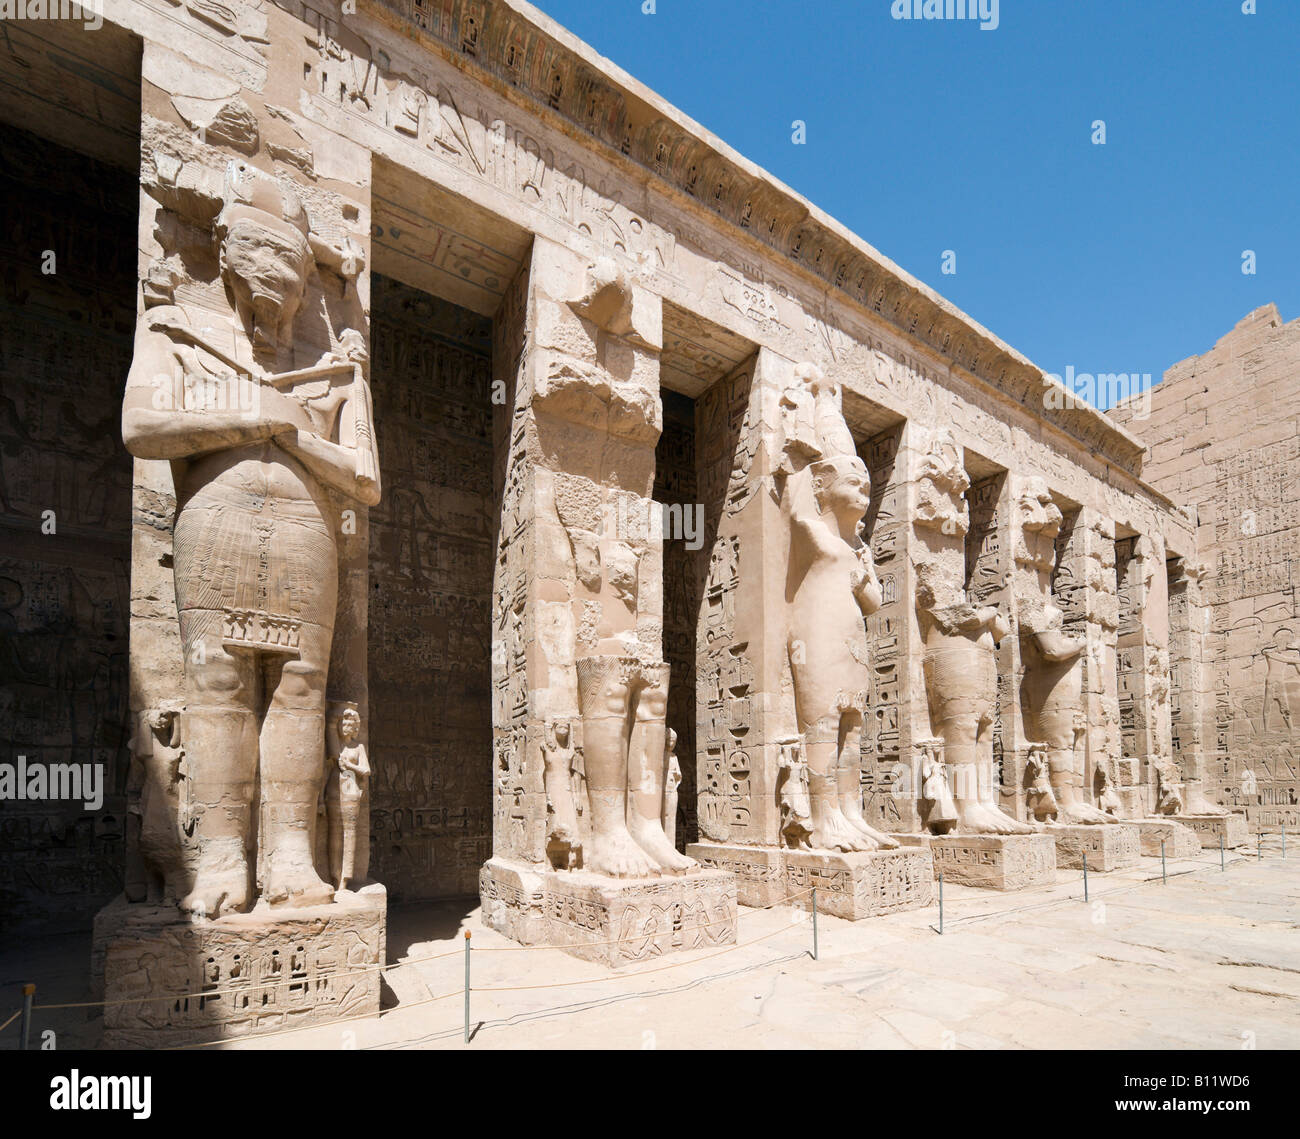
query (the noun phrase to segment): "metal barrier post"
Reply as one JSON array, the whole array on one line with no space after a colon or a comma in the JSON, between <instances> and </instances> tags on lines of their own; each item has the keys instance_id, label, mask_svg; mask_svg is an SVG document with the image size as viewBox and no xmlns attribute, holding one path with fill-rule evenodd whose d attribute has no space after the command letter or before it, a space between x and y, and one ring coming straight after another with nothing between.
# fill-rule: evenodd
<instances>
[{"instance_id":1,"label":"metal barrier post","mask_svg":"<svg viewBox=\"0 0 1300 1139\"><path fill-rule=\"evenodd\" d=\"M1162 881L1162 884L1167 884L1165 840L1161 840Z\"/></svg>"},{"instance_id":2,"label":"metal barrier post","mask_svg":"<svg viewBox=\"0 0 1300 1139\"><path fill-rule=\"evenodd\" d=\"M811 902L813 945L813 950L812 955L814 960L818 960L818 936L816 887L811 890Z\"/></svg>"},{"instance_id":3,"label":"metal barrier post","mask_svg":"<svg viewBox=\"0 0 1300 1139\"><path fill-rule=\"evenodd\" d=\"M30 1035L33 1001L36 985L28 983L23 986L23 1001L20 1031L20 1050L28 1050L30 1045Z\"/></svg>"},{"instance_id":4,"label":"metal barrier post","mask_svg":"<svg viewBox=\"0 0 1300 1139\"><path fill-rule=\"evenodd\" d=\"M1082 851L1083 875L1083 882L1085 895L1084 899L1086 903L1089 897L1088 886L1088 873L1086 851Z\"/></svg>"},{"instance_id":5,"label":"metal barrier post","mask_svg":"<svg viewBox=\"0 0 1300 1139\"><path fill-rule=\"evenodd\" d=\"M939 934L943 935L944 913L943 880L943 874L941 870L938 877L939 905Z\"/></svg>"},{"instance_id":6,"label":"metal barrier post","mask_svg":"<svg viewBox=\"0 0 1300 1139\"><path fill-rule=\"evenodd\" d=\"M467 929L464 934L465 956L464 960L465 968L464 997L464 1041L467 1045L470 1040L470 975L471 931Z\"/></svg>"},{"instance_id":7,"label":"metal barrier post","mask_svg":"<svg viewBox=\"0 0 1300 1139\"><path fill-rule=\"evenodd\" d=\"M1220 834L1220 841L1221 867L1221 871L1226 869L1225 857L1224 840L1223 834Z\"/></svg>"}]
</instances>

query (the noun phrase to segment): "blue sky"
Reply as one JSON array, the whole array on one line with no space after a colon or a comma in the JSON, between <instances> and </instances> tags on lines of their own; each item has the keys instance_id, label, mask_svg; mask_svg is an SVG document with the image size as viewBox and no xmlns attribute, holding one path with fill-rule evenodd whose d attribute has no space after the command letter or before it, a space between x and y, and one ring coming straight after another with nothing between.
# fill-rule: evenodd
<instances>
[{"instance_id":1,"label":"blue sky","mask_svg":"<svg viewBox=\"0 0 1300 1139\"><path fill-rule=\"evenodd\" d=\"M996 30L961 21L896 21L889 0L655 0L655 14L642 14L643 0L535 0L541 9L761 166L810 199L1049 372L1150 372L1155 381L1177 360L1206 351L1246 313L1272 300L1289 321L1300 309L1300 0L1256 0L1257 14L1242 14L1242 0L999 0ZM807 144L793 145L791 123L807 122ZM1105 120L1107 144L1092 144L1092 123ZM941 257L955 250L957 274L941 274ZM1256 275L1241 272L1245 249L1256 252Z\"/></svg>"}]
</instances>

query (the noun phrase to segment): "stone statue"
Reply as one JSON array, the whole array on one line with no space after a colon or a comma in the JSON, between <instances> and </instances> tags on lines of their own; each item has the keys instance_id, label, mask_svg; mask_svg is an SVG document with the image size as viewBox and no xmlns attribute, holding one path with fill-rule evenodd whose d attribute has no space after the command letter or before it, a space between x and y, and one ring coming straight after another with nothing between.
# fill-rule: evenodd
<instances>
[{"instance_id":1,"label":"stone statue","mask_svg":"<svg viewBox=\"0 0 1300 1139\"><path fill-rule=\"evenodd\" d=\"M357 840L360 827L360 816L370 773L366 749L360 741L361 718L357 706L348 701L337 706L330 716L328 753L332 761L331 780L337 780L337 797L330 795L331 804L338 803L330 819L331 866L337 866L337 889L346 890L349 881L357 877Z\"/></svg>"},{"instance_id":2,"label":"stone statue","mask_svg":"<svg viewBox=\"0 0 1300 1139\"><path fill-rule=\"evenodd\" d=\"M916 607L924 646L922 661L932 729L943 741L949 786L956 804L957 832L969 834L1031 834L1034 828L1002 812L995 783L992 729L997 695L996 643L1009 633L1011 625L999 606L973 604L966 594L964 538L969 528L969 508L964 495L970 484L965 470L962 450L946 427L935 431L918 465L917 509L912 521L921 539L914 565L916 576Z\"/></svg>"},{"instance_id":3,"label":"stone statue","mask_svg":"<svg viewBox=\"0 0 1300 1139\"><path fill-rule=\"evenodd\" d=\"M180 710L175 706L146 709L136 715L136 732L131 742L131 758L127 790L127 861L125 893L129 901L176 902L181 894L182 844L187 823L188 806L183 790L185 775L183 743L180 738Z\"/></svg>"},{"instance_id":4,"label":"stone statue","mask_svg":"<svg viewBox=\"0 0 1300 1139\"><path fill-rule=\"evenodd\" d=\"M1046 745L1042 743L1029 743L1025 765L1026 797L1028 811L1035 820L1042 823L1057 822L1059 817L1059 806L1053 790L1049 775L1049 767L1046 757Z\"/></svg>"},{"instance_id":5,"label":"stone statue","mask_svg":"<svg viewBox=\"0 0 1300 1139\"><path fill-rule=\"evenodd\" d=\"M778 794L782 840L785 846L792 849L811 849L812 824L809 794L808 768L801 755L800 739L794 738L779 741L779 771Z\"/></svg>"},{"instance_id":6,"label":"stone statue","mask_svg":"<svg viewBox=\"0 0 1300 1139\"><path fill-rule=\"evenodd\" d=\"M1064 615L1051 599L1051 575L1056 562L1055 545L1063 519L1043 478L1025 478L1017 503L1016 568L1020 634L1025 672L1021 687L1027 730L1046 747L1047 764L1055 800L1056 822L1063 824L1099 824L1118 821L1089 802L1086 762L1087 721L1084 714L1082 660L1086 640L1064 634Z\"/></svg>"},{"instance_id":7,"label":"stone statue","mask_svg":"<svg viewBox=\"0 0 1300 1139\"><path fill-rule=\"evenodd\" d=\"M864 618L881 606L881 591L869 549L861 534L871 484L865 465L857 455L841 409L842 391L811 365L802 365L797 375L808 383L814 402L814 422L822 456L790 478L787 485L791 539L787 600L789 605L788 651L794 687L795 710L808 770L813 848L826 850L859 851L895 848L899 844L868 824L862 813L859 744L870 681L869 654Z\"/></svg>"},{"instance_id":8,"label":"stone statue","mask_svg":"<svg viewBox=\"0 0 1300 1139\"><path fill-rule=\"evenodd\" d=\"M1155 763L1157 800L1154 814L1161 815L1178 815L1183 813L1183 788L1176 780L1176 775L1172 762L1166 758Z\"/></svg>"},{"instance_id":9,"label":"stone statue","mask_svg":"<svg viewBox=\"0 0 1300 1139\"><path fill-rule=\"evenodd\" d=\"M1122 809L1123 803L1105 766L1098 766L1096 774L1098 807L1105 813L1118 819L1118 812Z\"/></svg>"},{"instance_id":10,"label":"stone statue","mask_svg":"<svg viewBox=\"0 0 1300 1139\"><path fill-rule=\"evenodd\" d=\"M676 849L676 831L679 791L679 787L682 781L681 767L676 753L677 733L672 729L668 729L665 747L665 784L662 826L670 844Z\"/></svg>"},{"instance_id":11,"label":"stone statue","mask_svg":"<svg viewBox=\"0 0 1300 1139\"><path fill-rule=\"evenodd\" d=\"M273 906L330 902L333 892L312 865L316 808L324 767L325 696L338 591L339 501L373 505L381 495L362 336L348 329L326 355L306 368L296 354L293 324L314 262L307 215L294 192L239 161L227 168L223 206L215 222L227 307L223 312L180 303L154 305L140 321L123 409L123 439L135 457L171 461L177 502L173 536L173 568L184 665L185 703L183 726L194 811L194 881L181 910L211 917L248 908L254 899L250 870L255 834L259 843L262 897ZM261 822L254 828L251 804L260 800Z\"/></svg>"},{"instance_id":12,"label":"stone statue","mask_svg":"<svg viewBox=\"0 0 1300 1139\"><path fill-rule=\"evenodd\" d=\"M666 715L669 669L663 662L646 662L632 656L596 655L577 659L577 673L583 729L584 763L590 809L590 841L584 852L584 869L616 877L652 877L665 872L679 875L696 866L695 861L678 852L669 840L663 825L666 778Z\"/></svg>"},{"instance_id":13,"label":"stone statue","mask_svg":"<svg viewBox=\"0 0 1300 1139\"><path fill-rule=\"evenodd\" d=\"M581 864L582 847L573 777L576 749L572 740L572 729L569 719L547 721L543 746L544 768L544 782L547 798L548 834L548 856L557 868L573 868Z\"/></svg>"},{"instance_id":14,"label":"stone statue","mask_svg":"<svg viewBox=\"0 0 1300 1139\"><path fill-rule=\"evenodd\" d=\"M944 754L944 743L940 737L919 741L922 752L921 781L921 802L927 805L924 815L924 824L931 833L940 834L948 833L957 822L956 806L948 782L948 774Z\"/></svg>"}]
</instances>

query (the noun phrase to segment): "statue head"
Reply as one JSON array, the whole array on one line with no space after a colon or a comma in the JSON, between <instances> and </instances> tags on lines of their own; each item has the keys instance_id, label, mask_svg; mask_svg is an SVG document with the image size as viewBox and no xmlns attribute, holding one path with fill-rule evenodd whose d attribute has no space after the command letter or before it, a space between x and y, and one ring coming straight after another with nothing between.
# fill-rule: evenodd
<instances>
[{"instance_id":1,"label":"statue head","mask_svg":"<svg viewBox=\"0 0 1300 1139\"><path fill-rule=\"evenodd\" d=\"M355 703L345 702L336 706L332 717L337 737L341 745L346 746L355 742L359 738L361 727L361 715Z\"/></svg>"},{"instance_id":2,"label":"statue head","mask_svg":"<svg viewBox=\"0 0 1300 1139\"><path fill-rule=\"evenodd\" d=\"M863 461L855 455L841 455L833 458L819 460L812 465L814 493L819 511L824 514L830 513L856 522L864 516L869 506L870 476Z\"/></svg>"},{"instance_id":3,"label":"statue head","mask_svg":"<svg viewBox=\"0 0 1300 1139\"><path fill-rule=\"evenodd\" d=\"M280 330L293 318L302 302L312 258L308 237L308 220L300 199L292 190L242 162L232 161L227 168L223 208L215 221L214 232L219 242L221 271L241 310L252 312L255 346L270 350L277 346Z\"/></svg>"},{"instance_id":4,"label":"statue head","mask_svg":"<svg viewBox=\"0 0 1300 1139\"><path fill-rule=\"evenodd\" d=\"M1019 498L1020 522L1023 530L1042 533L1048 536L1055 536L1063 520L1062 513L1055 503L1045 479L1038 476L1034 476L1025 480Z\"/></svg>"}]
</instances>

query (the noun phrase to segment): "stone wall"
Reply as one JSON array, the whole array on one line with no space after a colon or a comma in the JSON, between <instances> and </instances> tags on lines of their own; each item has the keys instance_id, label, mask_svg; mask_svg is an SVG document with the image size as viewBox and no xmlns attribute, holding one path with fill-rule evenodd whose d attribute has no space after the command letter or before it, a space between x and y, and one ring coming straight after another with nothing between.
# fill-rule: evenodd
<instances>
[{"instance_id":1,"label":"stone wall","mask_svg":"<svg viewBox=\"0 0 1300 1139\"><path fill-rule=\"evenodd\" d=\"M1150 394L1150 416L1138 419L1136 406L1116 408L1111 417L1141 435L1150 446L1144 474L1158 489L1195 510L1198 523L1198 556L1209 568L1201 592L1212 613L1206 659L1199 664L1208 697L1201 727L1210 795L1223 805L1244 810L1253 828L1300 825L1300 515L1300 319L1284 324L1275 306L1269 304L1245 317L1208 352L1173 365ZM1185 595L1175 600L1176 625L1186 629ZM1190 735L1186 724L1178 737L1180 752ZM1195 675L1184 663L1183 675Z\"/></svg>"},{"instance_id":2,"label":"stone wall","mask_svg":"<svg viewBox=\"0 0 1300 1139\"><path fill-rule=\"evenodd\" d=\"M372 386L382 468L389 480L387 494L371 513L368 667L373 722L370 729L372 873L396 900L474 894L479 867L491 853L491 783L490 620L494 506L490 401L491 321L378 275L372 282Z\"/></svg>"},{"instance_id":3,"label":"stone wall","mask_svg":"<svg viewBox=\"0 0 1300 1139\"><path fill-rule=\"evenodd\" d=\"M101 764L105 800L99 811L86 811L80 802L0 802L0 926L27 919L86 927L95 908L122 887L124 793L128 767L127 638L131 511L131 459L120 446L119 418L135 323L137 176L50 144L48 139L0 126L0 197L0 255L7 266L0 289L0 763Z\"/></svg>"}]
</instances>

